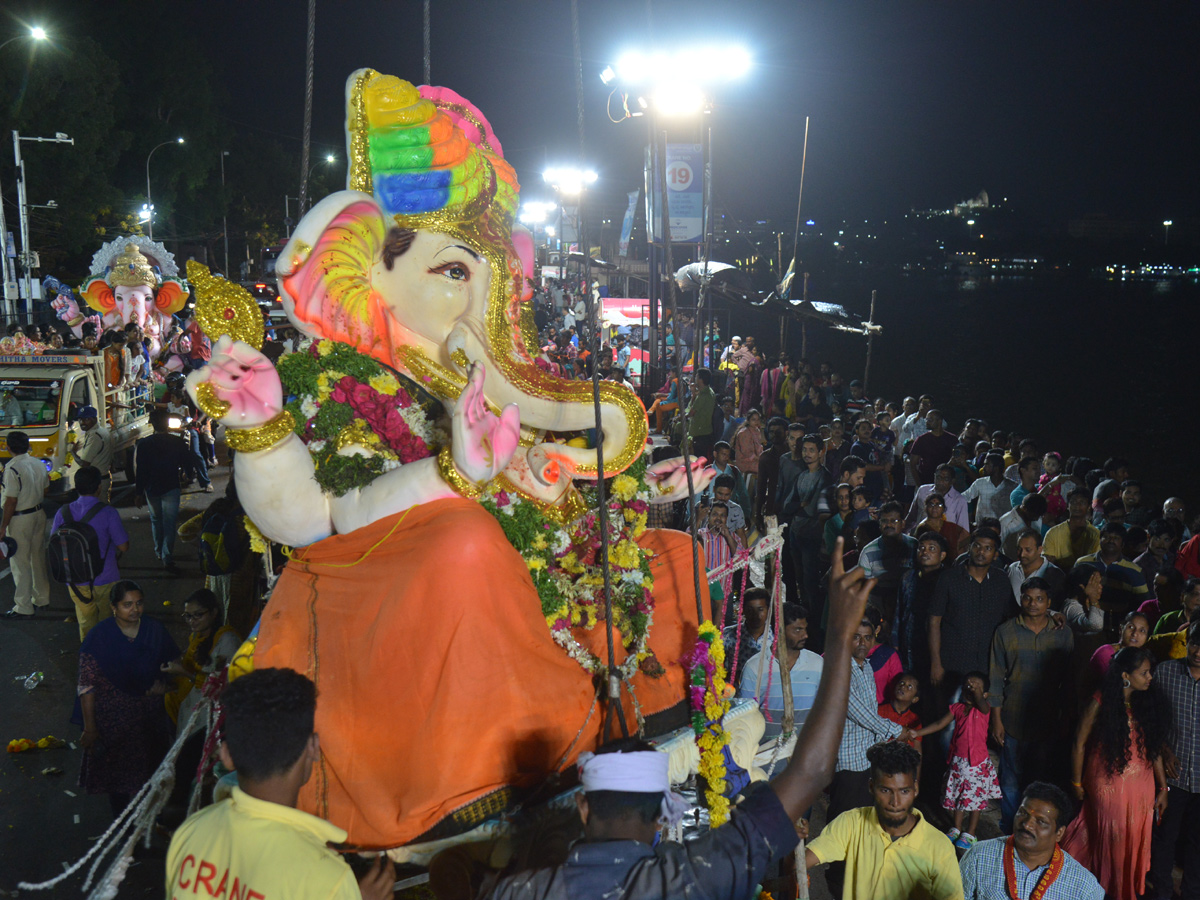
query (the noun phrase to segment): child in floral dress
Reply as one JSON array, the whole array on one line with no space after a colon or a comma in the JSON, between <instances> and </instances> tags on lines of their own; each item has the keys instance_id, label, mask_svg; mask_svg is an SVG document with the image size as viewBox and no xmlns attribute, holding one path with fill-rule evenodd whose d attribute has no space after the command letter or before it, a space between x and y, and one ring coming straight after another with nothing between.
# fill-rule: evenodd
<instances>
[{"instance_id":1,"label":"child in floral dress","mask_svg":"<svg viewBox=\"0 0 1200 900\"><path fill-rule=\"evenodd\" d=\"M1002 797L996 770L989 756L986 744L990 709L986 693L987 676L980 672L970 672L964 678L961 702L951 704L947 716L914 733L918 738L941 731L954 722L955 729L951 739L943 807L954 812L954 826L947 834L958 849L968 850L976 843L976 833L981 812L988 807L989 801ZM963 820L970 813L967 829L963 831Z\"/></svg>"}]
</instances>

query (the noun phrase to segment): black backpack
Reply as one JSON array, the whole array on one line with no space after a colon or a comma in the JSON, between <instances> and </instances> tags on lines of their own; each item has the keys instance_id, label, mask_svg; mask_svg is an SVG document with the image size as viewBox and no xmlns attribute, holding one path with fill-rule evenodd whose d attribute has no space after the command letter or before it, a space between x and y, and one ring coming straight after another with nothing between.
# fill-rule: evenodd
<instances>
[{"instance_id":1,"label":"black backpack","mask_svg":"<svg viewBox=\"0 0 1200 900\"><path fill-rule=\"evenodd\" d=\"M62 507L63 523L51 536L47 547L49 573L58 582L73 585L93 585L104 568L104 555L101 549L98 534L89 523L97 514L109 505L103 502L96 502L80 521L74 521L69 505Z\"/></svg>"}]
</instances>

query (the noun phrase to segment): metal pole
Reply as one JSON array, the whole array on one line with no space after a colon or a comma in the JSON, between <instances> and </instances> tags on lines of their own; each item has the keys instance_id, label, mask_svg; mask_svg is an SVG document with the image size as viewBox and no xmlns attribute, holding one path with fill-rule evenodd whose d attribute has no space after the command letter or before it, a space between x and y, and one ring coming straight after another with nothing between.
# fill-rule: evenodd
<instances>
[{"instance_id":1,"label":"metal pole","mask_svg":"<svg viewBox=\"0 0 1200 900\"><path fill-rule=\"evenodd\" d=\"M789 295L794 298L794 291L795 277L798 272L798 247L801 218L801 209L804 180L809 122L809 117L806 116L805 132L803 146L800 185L798 196L796 220L795 225L792 266L794 271Z\"/></svg>"},{"instance_id":2,"label":"metal pole","mask_svg":"<svg viewBox=\"0 0 1200 900\"><path fill-rule=\"evenodd\" d=\"M801 318L801 359L807 358L807 318ZM807 272L803 276L803 301L808 302L808 290L809 276Z\"/></svg>"},{"instance_id":3,"label":"metal pole","mask_svg":"<svg viewBox=\"0 0 1200 900\"><path fill-rule=\"evenodd\" d=\"M11 301L8 296L9 274L7 247L7 230L2 201L2 190L0 190L0 276L3 286L3 307L6 321L14 317Z\"/></svg>"},{"instance_id":4,"label":"metal pole","mask_svg":"<svg viewBox=\"0 0 1200 900\"><path fill-rule=\"evenodd\" d=\"M694 576L694 590L699 623L709 620L703 608L700 572L707 558L700 552L696 521L695 500L695 488L692 473L692 457L694 449L689 440L689 428L687 414L687 405L683 401L683 378L681 354L675 353L675 372L679 387L680 404L679 409L683 438L685 472L688 490L687 506L692 544L692 557ZM673 321L677 323L677 287L674 279L667 179L667 134L664 130L661 134L662 150L661 163L655 173L660 179L660 190L662 234L664 249L664 260L667 273L667 295L669 299ZM693 366L694 376L698 367ZM691 395L694 402L696 392Z\"/></svg>"},{"instance_id":5,"label":"metal pole","mask_svg":"<svg viewBox=\"0 0 1200 900\"><path fill-rule=\"evenodd\" d=\"M14 146L15 165L18 191L18 203L19 227L21 238L21 250L19 258L22 269L22 279L25 285L26 314L32 310L32 298L30 272L29 236L28 223L26 186L24 162L21 156L19 131L13 130L12 134ZM20 311L18 305L18 316Z\"/></svg>"},{"instance_id":6,"label":"metal pole","mask_svg":"<svg viewBox=\"0 0 1200 900\"><path fill-rule=\"evenodd\" d=\"M162 145L160 144L152 149L147 157L146 164L147 209L148 219L148 230L149 238L153 241L153 207L151 193L150 170L150 161L155 151Z\"/></svg>"},{"instance_id":7,"label":"metal pole","mask_svg":"<svg viewBox=\"0 0 1200 900\"><path fill-rule=\"evenodd\" d=\"M423 7L423 45L424 55L423 60L424 64L423 69L424 83L431 86L431 17L430 0L424 0Z\"/></svg>"},{"instance_id":8,"label":"metal pole","mask_svg":"<svg viewBox=\"0 0 1200 900\"><path fill-rule=\"evenodd\" d=\"M874 333L874 327L868 329L867 336L867 346L865 366L863 380L863 385L864 395L866 395L868 390L871 359ZM876 291L872 290L868 325L874 326L874 317L876 297Z\"/></svg>"},{"instance_id":9,"label":"metal pole","mask_svg":"<svg viewBox=\"0 0 1200 900\"><path fill-rule=\"evenodd\" d=\"M301 168L302 178L299 194L299 214L303 217L307 203L312 112L314 71L315 24L316 0L309 0L307 19L305 102L302 142Z\"/></svg>"},{"instance_id":10,"label":"metal pole","mask_svg":"<svg viewBox=\"0 0 1200 900\"><path fill-rule=\"evenodd\" d=\"M227 199L225 195L225 181L224 158L229 155L229 151L223 150L220 155L221 173L223 214L224 258L224 273L227 279L231 280L229 268L229 248L227 222Z\"/></svg>"}]
</instances>

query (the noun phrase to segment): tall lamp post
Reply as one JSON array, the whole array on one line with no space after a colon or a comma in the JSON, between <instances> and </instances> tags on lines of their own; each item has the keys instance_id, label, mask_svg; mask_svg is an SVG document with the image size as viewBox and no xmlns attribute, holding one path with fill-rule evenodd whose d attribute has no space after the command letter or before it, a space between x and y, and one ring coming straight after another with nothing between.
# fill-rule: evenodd
<instances>
[{"instance_id":1,"label":"tall lamp post","mask_svg":"<svg viewBox=\"0 0 1200 900\"><path fill-rule=\"evenodd\" d=\"M0 298L7 318L15 318L15 304L11 302L7 292L10 281L7 246L7 229L2 202L0 202L0 247ZM0 50L17 40L28 39L36 41L45 41L48 36L46 31L40 27L32 27L27 34L17 35L0 43ZM17 280L15 270L11 279L14 284Z\"/></svg>"},{"instance_id":2,"label":"tall lamp post","mask_svg":"<svg viewBox=\"0 0 1200 900\"><path fill-rule=\"evenodd\" d=\"M1169 227L1173 224L1173 220L1163 220L1164 234L1164 247L1168 245L1169 231Z\"/></svg>"},{"instance_id":3,"label":"tall lamp post","mask_svg":"<svg viewBox=\"0 0 1200 900\"><path fill-rule=\"evenodd\" d=\"M658 293L660 283L652 211L656 207L666 207L667 182L666 135L657 128L660 118L692 118L711 111L711 106L706 91L713 85L742 78L752 68L752 58L745 48L735 45L682 48L673 51L648 53L633 51L622 55L614 66L608 66L599 74L602 82L644 93L627 117L641 117L647 109L651 112L646 172L648 245L650 268L650 366L657 367L659 358ZM711 250L713 219L711 196L712 180L711 127L704 127L703 259L705 263L700 306L705 307L708 289L707 264ZM658 214L665 261L670 270L670 210L663 208ZM673 283L673 271L666 271L665 278ZM699 315L696 331L703 334ZM683 359L677 359L677 367L682 367Z\"/></svg>"},{"instance_id":4,"label":"tall lamp post","mask_svg":"<svg viewBox=\"0 0 1200 900\"><path fill-rule=\"evenodd\" d=\"M560 261L564 278L566 274L566 258L562 255L561 246L565 234L563 212L563 201L564 197L581 198L588 186L595 183L598 176L594 170L574 167L547 168L543 174L544 181L555 190L558 201L559 220L558 241L560 248ZM576 221L576 240L580 240L581 223ZM586 255L587 249L580 241L581 248Z\"/></svg>"},{"instance_id":5,"label":"tall lamp post","mask_svg":"<svg viewBox=\"0 0 1200 900\"><path fill-rule=\"evenodd\" d=\"M182 136L176 139L167 141L161 143L153 148L147 156L146 167L147 203L151 211L151 215L148 222L149 236L153 241L153 208L151 192L150 171L150 161L153 155L159 148L172 144L184 144L185 140Z\"/></svg>"},{"instance_id":6,"label":"tall lamp post","mask_svg":"<svg viewBox=\"0 0 1200 900\"><path fill-rule=\"evenodd\" d=\"M338 161L336 156L332 154L327 154L323 159L319 160L310 167L305 183L306 185L311 181L313 174L320 165L330 165L334 164ZM312 203L312 198L306 188L304 202L310 210ZM307 210L302 207L299 211L299 215L303 216Z\"/></svg>"},{"instance_id":7,"label":"tall lamp post","mask_svg":"<svg viewBox=\"0 0 1200 900\"><path fill-rule=\"evenodd\" d=\"M22 141L38 143L63 143L74 144L74 140L64 133L58 131L53 138L33 137L23 137L15 129L12 133L14 146L15 165L18 187L18 208L22 245L19 259L23 270L23 279L25 287L25 295L28 314L32 309L32 284L31 273L35 256L30 247L26 173L20 145Z\"/></svg>"}]
</instances>

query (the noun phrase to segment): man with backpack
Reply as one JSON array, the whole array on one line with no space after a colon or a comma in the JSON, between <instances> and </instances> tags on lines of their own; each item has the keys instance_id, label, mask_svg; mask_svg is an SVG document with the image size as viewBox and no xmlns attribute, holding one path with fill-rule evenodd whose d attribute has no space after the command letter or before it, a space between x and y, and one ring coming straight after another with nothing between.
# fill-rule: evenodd
<instances>
[{"instance_id":1,"label":"man with backpack","mask_svg":"<svg viewBox=\"0 0 1200 900\"><path fill-rule=\"evenodd\" d=\"M73 484L80 498L61 508L56 515L47 551L49 567L54 579L68 585L68 591L75 606L81 641L98 622L112 615L110 597L113 585L121 579L117 559L129 549L129 539L116 509L101 500L103 478L99 469L84 466L75 473Z\"/></svg>"}]
</instances>

